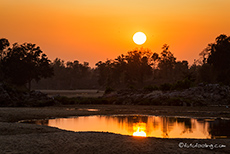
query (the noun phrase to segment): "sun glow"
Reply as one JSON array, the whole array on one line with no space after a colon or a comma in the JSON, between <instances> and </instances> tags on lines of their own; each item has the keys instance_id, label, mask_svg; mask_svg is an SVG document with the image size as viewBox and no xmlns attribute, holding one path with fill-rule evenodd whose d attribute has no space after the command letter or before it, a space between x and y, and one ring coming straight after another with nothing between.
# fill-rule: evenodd
<instances>
[{"instance_id":1,"label":"sun glow","mask_svg":"<svg viewBox=\"0 0 230 154\"><path fill-rule=\"evenodd\" d=\"M141 45L146 42L146 38L147 39L145 34L142 32L138 32L133 35L133 40L136 44Z\"/></svg>"},{"instance_id":2,"label":"sun glow","mask_svg":"<svg viewBox=\"0 0 230 154\"><path fill-rule=\"evenodd\" d=\"M133 126L133 130L135 131L133 134L133 136L146 137L147 136L145 130L146 132L146 123L138 123Z\"/></svg>"}]
</instances>

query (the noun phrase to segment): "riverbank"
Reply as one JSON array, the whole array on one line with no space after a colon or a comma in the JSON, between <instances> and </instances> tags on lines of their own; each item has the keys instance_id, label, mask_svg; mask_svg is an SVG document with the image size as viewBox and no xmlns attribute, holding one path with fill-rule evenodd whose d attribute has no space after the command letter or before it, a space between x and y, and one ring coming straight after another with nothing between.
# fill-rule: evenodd
<instances>
[{"instance_id":1,"label":"riverbank","mask_svg":"<svg viewBox=\"0 0 230 154\"><path fill-rule=\"evenodd\" d=\"M165 106L192 106L190 107L199 106L224 106L228 108L230 105L230 87L217 84L200 84L196 87L190 87L189 89L173 90L164 91L160 90L146 89L130 89L114 91L110 89L110 91L86 90L50 90L34 91L30 91L3 84L0 83L0 107L42 107L49 106L81 104L83 105L90 104L94 104L127 105L142 105Z\"/></svg>"},{"instance_id":2,"label":"riverbank","mask_svg":"<svg viewBox=\"0 0 230 154\"><path fill-rule=\"evenodd\" d=\"M184 107L162 106L139 106L117 105L74 105L70 106L57 106L41 108L0 108L0 153L189 153L193 152L202 153L228 153L230 150L230 139L210 139L206 140L194 139L177 139L147 138L141 138L108 133L82 132L81 133L65 131L50 127L31 124L18 123L17 121L24 120L39 119L61 117L76 116L100 114L100 115L119 114L144 114L172 116L208 117L230 118L230 110L224 107ZM226 145L225 148L212 149L210 148L181 148L177 145L182 142L184 143L201 144L205 144L212 145L210 144ZM87 111L86 108L94 109L98 109L98 111Z\"/></svg>"},{"instance_id":3,"label":"riverbank","mask_svg":"<svg viewBox=\"0 0 230 154\"><path fill-rule=\"evenodd\" d=\"M197 107L175 106L148 106L142 105L144 106L136 105L62 105L58 106L44 107L37 108L33 107L27 108L23 107L19 108L16 107L12 108L5 108L7 107L0 108L0 122L16 122L21 120L40 119L60 117L76 116L91 115L101 115L124 114L145 114L163 116L176 116L199 117L209 117L226 118L230 118L230 108L226 108L225 106L217 106ZM98 111L93 111L81 110L84 109L98 109Z\"/></svg>"}]
</instances>

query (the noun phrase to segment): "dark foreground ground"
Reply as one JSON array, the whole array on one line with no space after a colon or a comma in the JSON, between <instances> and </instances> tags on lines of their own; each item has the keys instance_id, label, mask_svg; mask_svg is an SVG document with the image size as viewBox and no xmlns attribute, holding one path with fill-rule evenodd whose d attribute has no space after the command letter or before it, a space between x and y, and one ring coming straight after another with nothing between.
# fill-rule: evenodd
<instances>
[{"instance_id":1,"label":"dark foreground ground","mask_svg":"<svg viewBox=\"0 0 230 154\"><path fill-rule=\"evenodd\" d=\"M145 114L160 115L179 116L202 117L221 117L230 118L230 109L223 107L196 107L146 106L140 106L96 105L75 105L73 106L64 106L40 108L0 108L0 154L11 153L29 154L43 153L66 154L91 153L138 153L215 153L230 153L230 139L207 139L203 140L199 139L176 139L146 138L141 138L108 133L82 132L80 133L65 131L54 128L32 124L18 123L18 121L23 120L38 119L60 117L76 116L96 114L106 115L109 114ZM178 146L180 142L191 144L213 144L224 145L227 147L214 149L208 148L181 148ZM77 110L80 108L100 109L100 111L94 112L90 112L82 110Z\"/></svg>"}]
</instances>

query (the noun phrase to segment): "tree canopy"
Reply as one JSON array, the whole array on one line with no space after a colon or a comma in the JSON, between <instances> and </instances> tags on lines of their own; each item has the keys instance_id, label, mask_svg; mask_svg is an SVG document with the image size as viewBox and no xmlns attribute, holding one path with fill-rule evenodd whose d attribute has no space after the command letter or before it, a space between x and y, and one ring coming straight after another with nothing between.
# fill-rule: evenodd
<instances>
[{"instance_id":1,"label":"tree canopy","mask_svg":"<svg viewBox=\"0 0 230 154\"><path fill-rule=\"evenodd\" d=\"M211 65L207 68L212 69L212 74L210 75L213 75L215 79L214 78L215 82L220 82L226 84L230 84L230 36L229 36L222 34L216 38L214 43L211 43L205 48L206 49L199 54L203 57L203 61L204 65Z\"/></svg>"},{"instance_id":2,"label":"tree canopy","mask_svg":"<svg viewBox=\"0 0 230 154\"><path fill-rule=\"evenodd\" d=\"M4 49L6 49L10 44L8 40L4 38L3 38L1 39L0 40L0 60L2 60L2 59L5 54Z\"/></svg>"},{"instance_id":3,"label":"tree canopy","mask_svg":"<svg viewBox=\"0 0 230 154\"><path fill-rule=\"evenodd\" d=\"M99 72L99 80L98 80L100 85L109 86L120 85L121 87L125 86L130 85L142 84L146 77L151 75L152 71L151 64L152 66L152 61L151 57L152 53L150 50L141 48L142 49L137 49L130 51L125 55L119 55L116 59L112 60L108 60L105 62L101 62L101 61L96 64L98 72Z\"/></svg>"},{"instance_id":4,"label":"tree canopy","mask_svg":"<svg viewBox=\"0 0 230 154\"><path fill-rule=\"evenodd\" d=\"M38 81L42 78L46 78L52 76L53 74L53 69L50 65L50 61L46 55L44 54L40 48L34 44L30 43L26 43L20 44L17 43L13 44L13 47L8 49L6 54L2 60L2 67L5 77L7 81L17 85L24 85L29 82L29 90L30 88L30 84L33 79L37 80Z\"/></svg>"}]
</instances>

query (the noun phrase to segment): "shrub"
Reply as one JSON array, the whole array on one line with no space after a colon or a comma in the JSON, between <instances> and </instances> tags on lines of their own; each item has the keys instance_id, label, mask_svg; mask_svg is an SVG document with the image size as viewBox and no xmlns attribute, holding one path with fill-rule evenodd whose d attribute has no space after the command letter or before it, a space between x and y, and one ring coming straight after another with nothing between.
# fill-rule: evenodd
<instances>
[{"instance_id":1,"label":"shrub","mask_svg":"<svg viewBox=\"0 0 230 154\"><path fill-rule=\"evenodd\" d=\"M44 101L38 101L34 104L31 106L36 107L40 107L51 106L55 105L55 101L53 100L48 100Z\"/></svg>"},{"instance_id":2,"label":"shrub","mask_svg":"<svg viewBox=\"0 0 230 154\"><path fill-rule=\"evenodd\" d=\"M54 99L64 105L68 105L73 104L76 102L71 98L69 98L65 96L58 96L54 98Z\"/></svg>"},{"instance_id":3,"label":"shrub","mask_svg":"<svg viewBox=\"0 0 230 154\"><path fill-rule=\"evenodd\" d=\"M133 85L129 85L127 86L129 90L136 90L136 87Z\"/></svg>"},{"instance_id":4,"label":"shrub","mask_svg":"<svg viewBox=\"0 0 230 154\"><path fill-rule=\"evenodd\" d=\"M160 89L156 86L149 85L149 86L144 87L144 91L146 91L151 92L155 90L159 90Z\"/></svg>"},{"instance_id":5,"label":"shrub","mask_svg":"<svg viewBox=\"0 0 230 154\"><path fill-rule=\"evenodd\" d=\"M160 85L160 90L164 91L168 91L171 90L172 86L170 83L165 83Z\"/></svg>"},{"instance_id":6,"label":"shrub","mask_svg":"<svg viewBox=\"0 0 230 154\"><path fill-rule=\"evenodd\" d=\"M172 87L173 90L181 90L190 88L192 83L190 80L186 79L185 80L181 80L176 82Z\"/></svg>"},{"instance_id":7,"label":"shrub","mask_svg":"<svg viewBox=\"0 0 230 154\"><path fill-rule=\"evenodd\" d=\"M165 100L167 103L167 105L174 106L183 106L183 99L176 97L171 97L173 98L169 98Z\"/></svg>"},{"instance_id":8,"label":"shrub","mask_svg":"<svg viewBox=\"0 0 230 154\"><path fill-rule=\"evenodd\" d=\"M105 94L108 94L114 91L115 90L110 87L107 87L105 91Z\"/></svg>"}]
</instances>

